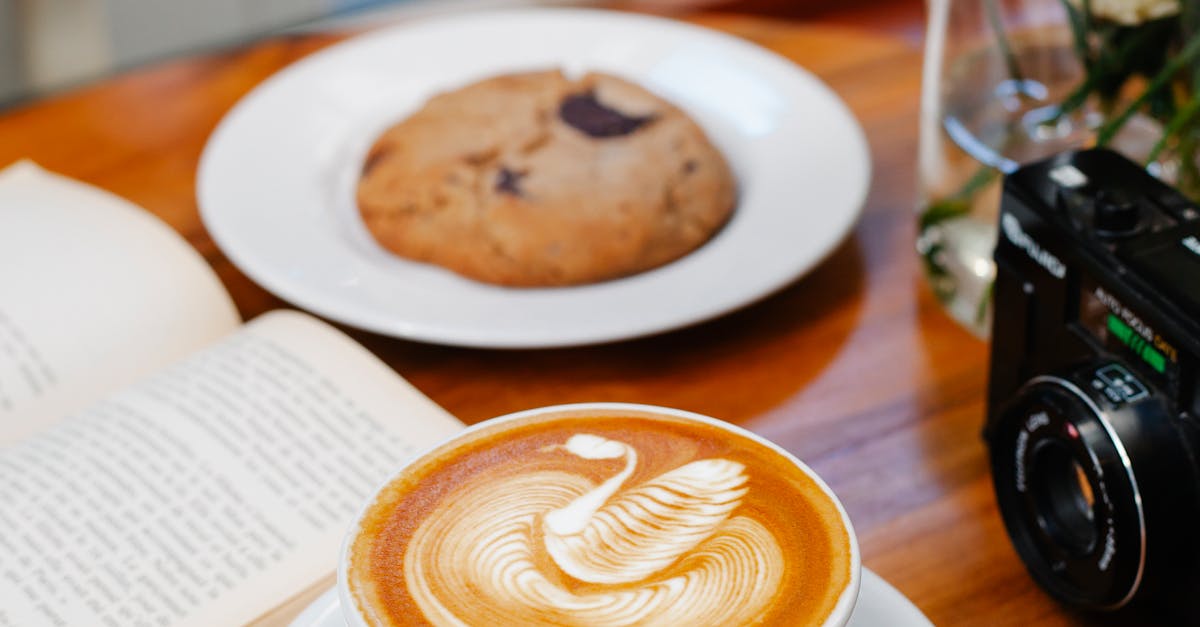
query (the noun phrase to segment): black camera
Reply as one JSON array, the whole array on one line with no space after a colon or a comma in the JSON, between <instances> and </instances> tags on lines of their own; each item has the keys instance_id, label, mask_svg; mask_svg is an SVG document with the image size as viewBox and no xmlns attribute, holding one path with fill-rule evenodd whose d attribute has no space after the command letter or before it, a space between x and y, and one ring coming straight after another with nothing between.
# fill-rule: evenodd
<instances>
[{"instance_id":1,"label":"black camera","mask_svg":"<svg viewBox=\"0 0 1200 627\"><path fill-rule=\"evenodd\" d=\"M1114 152L1086 149L1020 168L1005 179L1000 213L987 418L984 434L989 450L995 491L1009 536L1034 579L1054 597L1081 608L1113 610L1127 606L1200 606L1200 445L1200 207Z\"/></svg>"}]
</instances>

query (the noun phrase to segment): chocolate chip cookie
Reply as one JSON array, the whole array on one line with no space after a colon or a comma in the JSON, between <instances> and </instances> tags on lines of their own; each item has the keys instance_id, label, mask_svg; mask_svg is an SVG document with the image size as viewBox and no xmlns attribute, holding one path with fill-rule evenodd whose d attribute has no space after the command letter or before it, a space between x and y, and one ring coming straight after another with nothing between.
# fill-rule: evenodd
<instances>
[{"instance_id":1,"label":"chocolate chip cookie","mask_svg":"<svg viewBox=\"0 0 1200 627\"><path fill-rule=\"evenodd\" d=\"M421 109L383 133L366 156L357 190L358 207L367 227L380 244L400 256L435 263L480 281L512 286L556 286L602 281L654 268L690 252L710 238L728 219L735 205L735 181L726 162L695 122L673 105L630 82L597 72L572 81L556 70L493 77L431 98Z\"/></svg>"}]
</instances>

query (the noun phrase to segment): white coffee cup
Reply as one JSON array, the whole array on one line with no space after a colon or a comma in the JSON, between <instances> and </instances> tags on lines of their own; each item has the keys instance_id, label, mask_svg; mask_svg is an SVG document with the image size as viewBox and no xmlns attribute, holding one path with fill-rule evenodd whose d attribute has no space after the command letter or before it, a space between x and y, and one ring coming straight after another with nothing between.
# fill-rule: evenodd
<instances>
[{"instance_id":1,"label":"white coffee cup","mask_svg":"<svg viewBox=\"0 0 1200 627\"><path fill-rule=\"evenodd\" d=\"M711 426L769 448L782 458L789 461L815 484L835 507L849 543L849 577L822 627L841 627L848 622L857 600L861 578L861 558L856 536L849 518L837 497L824 481L805 464L777 445L747 430L707 416L675 409L647 405L616 403L582 403L547 407L523 411L491 419L472 426L423 453L382 484L362 508L351 527L344 542L338 566L337 589L342 615L348 627L371 627L360 609L359 600L351 588L348 574L351 562L351 547L361 531L363 519L375 502L380 492L398 478L402 477L411 465L433 453L467 438L479 431L505 423L543 416L570 414L589 415L622 413L659 415L668 418L697 422Z\"/></svg>"}]
</instances>

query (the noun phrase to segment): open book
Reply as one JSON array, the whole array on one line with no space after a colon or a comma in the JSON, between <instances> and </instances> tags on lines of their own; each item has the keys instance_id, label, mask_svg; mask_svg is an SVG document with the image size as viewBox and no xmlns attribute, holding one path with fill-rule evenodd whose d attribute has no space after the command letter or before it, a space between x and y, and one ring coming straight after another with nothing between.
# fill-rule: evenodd
<instances>
[{"instance_id":1,"label":"open book","mask_svg":"<svg viewBox=\"0 0 1200 627\"><path fill-rule=\"evenodd\" d=\"M224 625L284 623L332 579L344 533L365 498L413 454L458 431L462 425L338 330L302 313L279 310L242 326L232 302L209 267L176 233L137 207L101 191L21 163L0 172L0 626L71 625Z\"/></svg>"}]
</instances>

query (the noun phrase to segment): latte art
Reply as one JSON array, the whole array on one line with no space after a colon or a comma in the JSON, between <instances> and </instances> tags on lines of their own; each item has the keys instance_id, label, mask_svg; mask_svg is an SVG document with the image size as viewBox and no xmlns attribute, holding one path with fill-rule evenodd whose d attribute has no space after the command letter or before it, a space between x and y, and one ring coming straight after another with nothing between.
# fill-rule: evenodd
<instances>
[{"instance_id":1,"label":"latte art","mask_svg":"<svg viewBox=\"0 0 1200 627\"><path fill-rule=\"evenodd\" d=\"M661 571L716 533L746 492L744 466L727 460L716 459L693 462L662 475L636 488L619 492L636 467L637 453L628 446L593 436L580 435L570 438L565 448L579 456L583 446L594 447L597 442L616 450L627 466L620 473L561 508L547 513L543 520L545 547L558 567L571 576L590 583L622 584L638 582Z\"/></svg>"},{"instance_id":2,"label":"latte art","mask_svg":"<svg viewBox=\"0 0 1200 627\"><path fill-rule=\"evenodd\" d=\"M750 624L821 625L851 578L851 545L837 505L794 463L760 443L709 424L679 418L639 415L551 416L491 426L443 446L414 463L382 491L364 514L349 552L348 585L369 625L571 625L613 627L625 625L729 625Z\"/></svg>"},{"instance_id":3,"label":"latte art","mask_svg":"<svg viewBox=\"0 0 1200 627\"><path fill-rule=\"evenodd\" d=\"M450 624L492 624L501 618L518 623L539 621L604 626L640 624L737 624L762 614L776 594L784 563L781 549L767 528L748 517L731 517L748 488L744 465L720 458L692 462L633 487L623 485L636 468L637 451L622 443L588 435L575 435L562 447L569 453L589 459L621 458L626 464L619 473L596 486L583 477L551 470L481 481L453 495L416 530L405 557L405 577L409 591L427 617ZM576 593L560 582L565 575L597 586ZM479 590L469 603L454 591ZM479 511L489 511L487 522L480 524Z\"/></svg>"}]
</instances>

